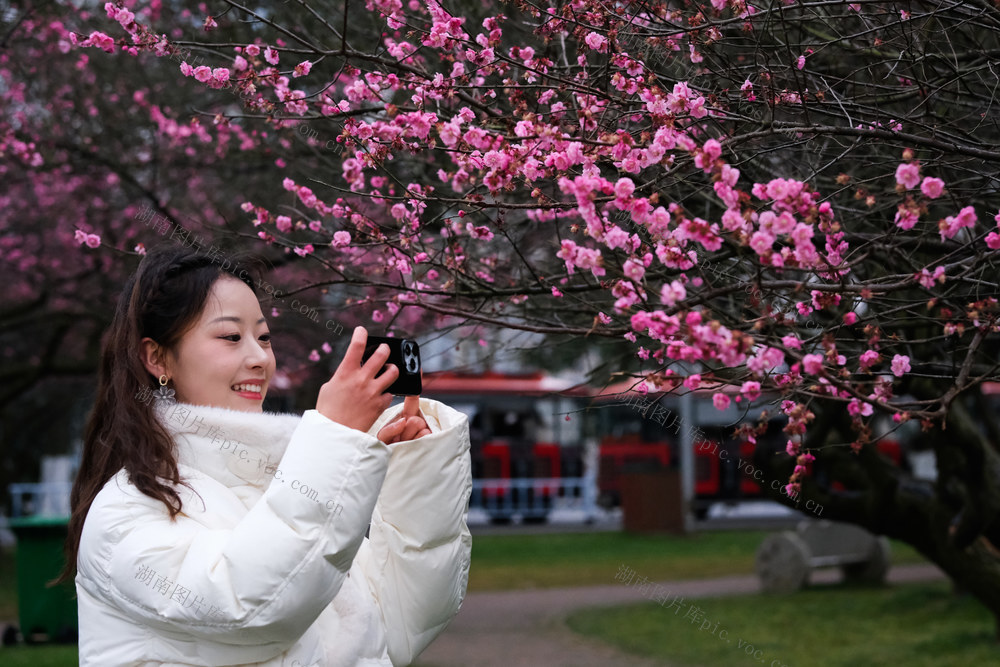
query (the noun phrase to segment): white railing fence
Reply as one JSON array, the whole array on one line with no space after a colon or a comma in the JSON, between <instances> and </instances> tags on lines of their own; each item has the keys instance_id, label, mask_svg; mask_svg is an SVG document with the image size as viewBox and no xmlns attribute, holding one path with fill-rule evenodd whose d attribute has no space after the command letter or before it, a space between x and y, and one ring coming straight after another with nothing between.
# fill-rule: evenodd
<instances>
[{"instance_id":1,"label":"white railing fence","mask_svg":"<svg viewBox=\"0 0 1000 667\"><path fill-rule=\"evenodd\" d=\"M542 478L474 479L472 494L470 498L470 509L484 512L492 519L510 519L514 517L530 520L540 520L559 517L578 517L584 520L592 520L597 513L596 498L596 486L590 477L570 478Z\"/></svg>"},{"instance_id":2,"label":"white railing fence","mask_svg":"<svg viewBox=\"0 0 1000 667\"><path fill-rule=\"evenodd\" d=\"M73 482L43 482L39 483L13 483L8 485L8 490L11 496L11 518L26 516L43 516L66 517L70 516L70 495Z\"/></svg>"}]
</instances>

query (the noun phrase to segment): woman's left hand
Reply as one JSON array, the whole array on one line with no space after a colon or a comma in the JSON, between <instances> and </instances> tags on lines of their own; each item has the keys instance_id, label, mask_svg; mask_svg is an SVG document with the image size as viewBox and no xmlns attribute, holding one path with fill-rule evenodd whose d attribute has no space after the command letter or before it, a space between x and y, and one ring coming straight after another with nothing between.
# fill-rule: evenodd
<instances>
[{"instance_id":1,"label":"woman's left hand","mask_svg":"<svg viewBox=\"0 0 1000 667\"><path fill-rule=\"evenodd\" d=\"M419 409L419 396L407 396L404 400L403 409L395 419L381 429L377 436L379 440L387 444L393 444L397 442L416 439L430 434L431 431Z\"/></svg>"}]
</instances>

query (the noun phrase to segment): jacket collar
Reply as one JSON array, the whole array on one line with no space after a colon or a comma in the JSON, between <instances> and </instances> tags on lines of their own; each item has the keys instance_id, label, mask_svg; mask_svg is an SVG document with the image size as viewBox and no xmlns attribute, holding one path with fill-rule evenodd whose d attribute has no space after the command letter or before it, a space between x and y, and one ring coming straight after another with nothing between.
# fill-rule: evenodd
<instances>
[{"instance_id":1,"label":"jacket collar","mask_svg":"<svg viewBox=\"0 0 1000 667\"><path fill-rule=\"evenodd\" d=\"M267 486L284 453L292 434L301 420L301 415L265 412L260 413L236 411L224 408L175 403L171 405L157 407L155 413L175 443L178 464L197 470L230 487L248 485L263 488Z\"/></svg>"}]
</instances>

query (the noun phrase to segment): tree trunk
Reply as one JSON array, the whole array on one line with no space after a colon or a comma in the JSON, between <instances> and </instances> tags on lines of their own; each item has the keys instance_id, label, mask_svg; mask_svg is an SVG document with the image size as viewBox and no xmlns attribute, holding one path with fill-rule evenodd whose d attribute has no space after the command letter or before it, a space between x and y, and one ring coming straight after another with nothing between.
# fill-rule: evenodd
<instances>
[{"instance_id":1,"label":"tree trunk","mask_svg":"<svg viewBox=\"0 0 1000 667\"><path fill-rule=\"evenodd\" d=\"M823 518L859 525L874 533L909 543L950 577L955 584L978 599L994 616L996 637L1000 642L1000 459L992 443L982 434L963 402L956 400L951 407L946 428L936 428L924 434L934 448L939 477L933 482L916 479L880 455L872 444L864 447L855 455L847 446L829 447L834 443L851 441L850 424L842 410L827 410L810 426L808 446L818 453L813 475L802 480L802 490L798 502L765 487L768 496L794 508L809 499L824 507ZM829 486L836 478L829 474L839 456L853 458L854 470L864 482L863 490L833 492ZM782 453L776 454L759 448L755 461L777 480L790 474L795 461Z\"/></svg>"}]
</instances>

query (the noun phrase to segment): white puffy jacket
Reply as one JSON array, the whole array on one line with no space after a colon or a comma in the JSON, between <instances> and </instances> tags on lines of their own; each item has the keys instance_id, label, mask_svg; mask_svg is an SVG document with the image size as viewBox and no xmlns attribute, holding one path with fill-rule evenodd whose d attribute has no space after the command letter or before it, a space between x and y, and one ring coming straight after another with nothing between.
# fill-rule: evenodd
<instances>
[{"instance_id":1,"label":"white puffy jacket","mask_svg":"<svg viewBox=\"0 0 1000 667\"><path fill-rule=\"evenodd\" d=\"M373 436L401 407L389 408L367 434L335 423L311 409L302 416L245 412L179 404L159 414L176 444L179 472L197 494L180 485L183 510L172 522L163 504L137 491L123 469L102 488L90 509L81 535L77 580L81 666L265 665L269 667L319 667L409 664L445 628L457 612L466 590L472 545L465 517L471 484L467 417L440 403L421 398L420 406L432 434L387 446Z\"/></svg>"}]
</instances>

